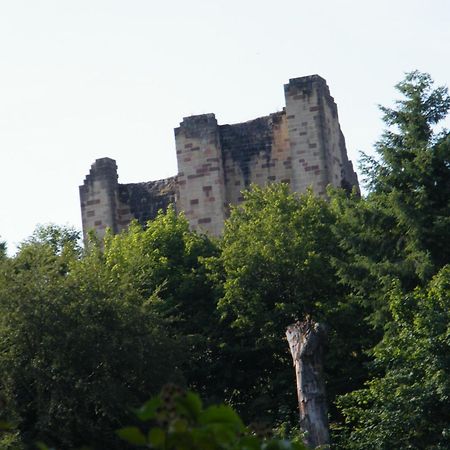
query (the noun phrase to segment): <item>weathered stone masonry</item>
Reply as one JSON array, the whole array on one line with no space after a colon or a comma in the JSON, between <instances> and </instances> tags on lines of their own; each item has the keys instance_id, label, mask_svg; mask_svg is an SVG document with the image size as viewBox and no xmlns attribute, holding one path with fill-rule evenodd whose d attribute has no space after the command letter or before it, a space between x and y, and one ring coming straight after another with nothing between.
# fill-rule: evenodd
<instances>
[{"instance_id":1,"label":"weathered stone masonry","mask_svg":"<svg viewBox=\"0 0 450 450\"><path fill-rule=\"evenodd\" d=\"M264 186L272 182L287 182L295 192L304 192L310 185L318 195L324 195L327 184L349 188L358 185L357 177L348 158L344 138L339 125L337 107L325 81L317 75L290 80L285 86L286 107L281 111L243 123L219 126L213 113L184 118L179 127L175 129L175 136L178 166L178 176L172 178L145 183L119 184L115 160L107 158L98 159L93 165L80 190L83 229L84 233L93 228L101 238L108 226L117 234L135 217L142 223L154 218L159 209L166 209L170 203L175 203L177 210L184 212L192 227L213 235L219 235L229 211L229 205L242 202L241 191L252 183Z\"/></svg>"},{"instance_id":2,"label":"weathered stone masonry","mask_svg":"<svg viewBox=\"0 0 450 450\"><path fill-rule=\"evenodd\" d=\"M165 210L169 204L175 202L176 178L174 177L162 180L142 183L118 184L117 164L113 159L107 158L96 159L80 190L80 195L83 231L85 235L90 230L94 229L98 237L102 238L109 227L114 233L118 233L129 225L130 221L135 218L143 224L155 217L159 209Z\"/></svg>"}]
</instances>

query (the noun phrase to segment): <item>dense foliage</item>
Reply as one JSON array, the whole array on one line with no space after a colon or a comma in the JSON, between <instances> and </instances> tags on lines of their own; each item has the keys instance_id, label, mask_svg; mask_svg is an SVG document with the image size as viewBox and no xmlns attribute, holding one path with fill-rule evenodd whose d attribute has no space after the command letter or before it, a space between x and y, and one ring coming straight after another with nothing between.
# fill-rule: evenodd
<instances>
[{"instance_id":1,"label":"dense foliage","mask_svg":"<svg viewBox=\"0 0 450 450\"><path fill-rule=\"evenodd\" d=\"M393 319L388 325L384 338L374 349L375 367L381 374L370 381L365 388L348 394L339 400L345 415L353 430L344 448L365 449L413 448L418 449L445 449L450 447L450 339L449 327L450 321L450 267L446 266L433 279L425 289L418 288L405 296L395 284L390 294L389 305Z\"/></svg>"},{"instance_id":2,"label":"dense foliage","mask_svg":"<svg viewBox=\"0 0 450 450\"><path fill-rule=\"evenodd\" d=\"M387 129L376 146L377 156L363 158L368 191L366 197L330 189L326 201L310 193L292 195L286 185L250 188L242 205L232 209L223 237L215 241L189 230L187 220L170 209L143 228L135 222L127 231L99 242L92 238L82 250L76 231L55 226L41 227L9 258L4 244L0 242L0 432L1 449L31 449L37 440L61 450L88 444L95 448L125 448L113 430L129 426L121 435L154 448L301 448L300 444L259 439L245 428L231 406L247 421L264 421L291 435L298 425L295 380L291 357L284 335L287 326L307 315L326 325L328 332L325 367L333 447L347 449L442 449L450 447L449 385L450 237L450 134L438 126L450 108L446 88L434 88L430 76L413 71L397 87L403 97L393 108L382 108ZM170 381L198 391L205 400L205 408L194 394L179 395L171 404L176 414L167 422L157 424L161 399L149 401L138 416L151 423L151 434L141 434L147 425L136 422L131 410ZM229 406L216 409L207 405L225 401Z\"/></svg>"},{"instance_id":3,"label":"dense foliage","mask_svg":"<svg viewBox=\"0 0 450 450\"><path fill-rule=\"evenodd\" d=\"M21 247L16 257L3 264L0 276L0 385L5 404L4 411L8 419L18 424L21 439L26 446L38 439L63 448L70 448L88 442L114 445L108 436L110 428L119 426L127 416L125 405L137 402L150 393L156 393L168 378L175 376L181 351L175 340L167 337L164 331L164 321L136 294L123 297L117 288L118 284L102 262L105 257L95 250L80 260L75 236L68 239L59 235L55 241L50 238L60 234L57 228L50 233L42 229Z\"/></svg>"},{"instance_id":4,"label":"dense foliage","mask_svg":"<svg viewBox=\"0 0 450 450\"><path fill-rule=\"evenodd\" d=\"M382 108L387 129L376 147L379 159L366 158L365 172L371 189L367 198L347 204L341 201L339 209L344 227L338 236L347 256L339 272L343 280L350 285L368 310L371 324L383 332L382 340L373 348L370 380L362 390L356 390L339 401L348 425L342 447L364 449L433 449L448 448L450 420L448 413L450 361L448 357L449 316L450 212L450 133L437 127L450 108L450 100L446 87L434 89L430 75L412 72L397 87L403 96L394 109Z\"/></svg>"},{"instance_id":5,"label":"dense foliage","mask_svg":"<svg viewBox=\"0 0 450 450\"><path fill-rule=\"evenodd\" d=\"M173 385L165 385L160 395L152 398L136 411L136 415L140 422L138 426L128 426L117 431L118 436L136 447L166 450L196 450L200 449L219 450L306 450L301 440L300 436L290 440L273 436L271 429L256 423L246 427L239 416L229 405L211 405L205 408L198 395L190 391L186 392Z\"/></svg>"},{"instance_id":6,"label":"dense foliage","mask_svg":"<svg viewBox=\"0 0 450 450\"><path fill-rule=\"evenodd\" d=\"M240 207L234 208L227 223L221 247L220 265L223 276L223 293L217 307L227 328L222 334L221 359L231 363L222 376L225 397L250 419L264 415L268 421L293 421L296 417L296 390L292 389L294 380L292 361L285 338L286 327L307 315L328 325L329 347L327 364L330 398L347 390L353 377L361 375L361 349L360 341L362 316L360 307L351 301L348 289L339 282L332 260L339 256L339 248L333 233L336 219L328 203L309 192L302 195L290 194L287 186L274 184L265 189L255 187L245 195L245 203Z\"/></svg>"}]
</instances>

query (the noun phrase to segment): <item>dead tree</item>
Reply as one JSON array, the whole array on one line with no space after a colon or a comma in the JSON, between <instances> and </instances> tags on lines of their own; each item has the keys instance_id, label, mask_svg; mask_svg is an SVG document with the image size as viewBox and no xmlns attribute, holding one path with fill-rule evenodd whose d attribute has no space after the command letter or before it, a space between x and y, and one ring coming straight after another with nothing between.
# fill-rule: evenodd
<instances>
[{"instance_id":1,"label":"dead tree","mask_svg":"<svg viewBox=\"0 0 450 450\"><path fill-rule=\"evenodd\" d=\"M326 338L326 334L323 326L307 317L304 321L290 325L286 330L286 334L292 356L296 374L297 389L300 418L300 429L305 432L305 444L313 448L320 446L329 447L329 434L325 388L323 373L323 345Z\"/></svg>"}]
</instances>

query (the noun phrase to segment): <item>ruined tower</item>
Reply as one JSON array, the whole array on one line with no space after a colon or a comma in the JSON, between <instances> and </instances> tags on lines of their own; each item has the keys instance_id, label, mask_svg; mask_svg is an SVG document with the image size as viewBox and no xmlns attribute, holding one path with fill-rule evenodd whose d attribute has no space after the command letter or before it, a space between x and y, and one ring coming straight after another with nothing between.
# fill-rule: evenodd
<instances>
[{"instance_id":1,"label":"ruined tower","mask_svg":"<svg viewBox=\"0 0 450 450\"><path fill-rule=\"evenodd\" d=\"M143 222L154 217L158 209L165 209L170 202L175 202L177 210L184 212L192 228L213 235L220 235L231 204L237 204L242 201L241 191L253 183L263 186L274 181L288 183L294 192L304 192L310 185L318 195L324 195L327 184L345 188L358 187L358 180L347 154L344 137L339 125L337 107L324 79L317 75L290 79L284 87L286 106L281 111L243 123L228 125L219 125L213 113L186 117L175 131L178 172L177 177L154 182L123 185L118 183L117 168L114 160L104 158L96 161L80 190L83 230L95 229L98 235L102 237L107 226L117 233L126 226L134 216Z\"/></svg>"},{"instance_id":2,"label":"ruined tower","mask_svg":"<svg viewBox=\"0 0 450 450\"><path fill-rule=\"evenodd\" d=\"M119 184L116 161L109 158L96 159L80 188L80 197L83 233L85 237L90 230L94 230L99 239L103 237L107 228L111 229L113 233L118 233L129 225L132 219L136 219L144 225L147 221L154 218L160 209L165 210L170 204L175 202L176 177L150 182L123 184Z\"/></svg>"},{"instance_id":3,"label":"ruined tower","mask_svg":"<svg viewBox=\"0 0 450 450\"><path fill-rule=\"evenodd\" d=\"M243 123L219 126L213 114L186 117L175 131L178 166L178 188L177 207L185 213L193 228L200 229L214 235L220 234L230 204L237 204L242 200L241 191L253 183L264 186L272 182L287 182L295 192L304 192L310 185L318 195L324 195L327 184L342 187L358 186L357 177L347 156L345 141L338 120L337 107L324 79L316 75L289 80L285 87L286 107L280 112Z\"/></svg>"}]
</instances>

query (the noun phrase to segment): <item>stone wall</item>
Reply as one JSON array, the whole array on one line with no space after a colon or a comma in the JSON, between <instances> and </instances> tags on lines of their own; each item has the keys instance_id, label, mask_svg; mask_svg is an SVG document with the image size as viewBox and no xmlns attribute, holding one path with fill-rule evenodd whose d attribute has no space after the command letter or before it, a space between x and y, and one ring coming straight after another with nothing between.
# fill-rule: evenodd
<instances>
[{"instance_id":1,"label":"stone wall","mask_svg":"<svg viewBox=\"0 0 450 450\"><path fill-rule=\"evenodd\" d=\"M357 176L348 158L344 139L338 120L337 107L325 81L317 75L292 79L285 86L286 111L288 126L288 131L291 153L293 181L292 190L303 193L310 185L318 195L324 195L326 186L330 184L339 187L358 186Z\"/></svg>"},{"instance_id":2,"label":"stone wall","mask_svg":"<svg viewBox=\"0 0 450 450\"><path fill-rule=\"evenodd\" d=\"M175 203L176 177L150 182L126 184L119 184L116 161L109 158L96 159L80 188L80 197L83 231L85 238L89 230L94 230L99 238L103 238L106 228L111 228L113 233L118 233L129 225L132 219L136 219L144 225L147 221L153 219L161 208L165 210L170 203Z\"/></svg>"},{"instance_id":3,"label":"stone wall","mask_svg":"<svg viewBox=\"0 0 450 450\"><path fill-rule=\"evenodd\" d=\"M358 185L357 177L348 158L344 139L338 120L337 107L325 81L317 75L292 79L285 86L286 107L281 111L243 123L218 126L214 114L186 117L175 132L179 174L179 193L177 205L184 211L193 228L215 235L220 234L230 205L243 201L241 191L253 183L263 186L274 181L288 183L293 191L304 192L310 185L318 195L325 195L327 185L349 188Z\"/></svg>"},{"instance_id":4,"label":"stone wall","mask_svg":"<svg viewBox=\"0 0 450 450\"><path fill-rule=\"evenodd\" d=\"M225 125L220 127L226 185L226 204L238 204L242 199L241 190L246 188L252 183L264 185L272 181L282 181L290 184L290 156L285 115L284 111L247 122L233 125Z\"/></svg>"},{"instance_id":5,"label":"stone wall","mask_svg":"<svg viewBox=\"0 0 450 450\"><path fill-rule=\"evenodd\" d=\"M81 205L84 231L94 228L99 236L103 236L105 228L110 227L115 233L126 227L133 217L144 223L155 216L159 209L165 209L170 202L175 202L178 211L184 211L192 228L214 235L220 235L231 204L237 204L242 201L241 191L253 183L263 186L273 182L287 182L295 192L304 192L310 186L317 195L325 195L326 185L348 188L358 185L357 177L347 156L345 140L339 125L337 107L324 79L316 75L292 79L284 87L286 107L281 111L243 123L219 126L214 114L208 114L186 117L175 131L175 137L178 167L178 177L152 182L122 185L118 184L117 167L114 160L103 158L96 161L80 190Z\"/></svg>"},{"instance_id":6,"label":"stone wall","mask_svg":"<svg viewBox=\"0 0 450 450\"><path fill-rule=\"evenodd\" d=\"M221 233L226 215L225 188L219 127L213 113L197 116L192 116L184 119L179 128L175 129L175 133L178 168L178 184L177 209L184 212L193 228L205 230L213 235L217 235Z\"/></svg>"}]
</instances>

